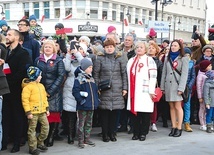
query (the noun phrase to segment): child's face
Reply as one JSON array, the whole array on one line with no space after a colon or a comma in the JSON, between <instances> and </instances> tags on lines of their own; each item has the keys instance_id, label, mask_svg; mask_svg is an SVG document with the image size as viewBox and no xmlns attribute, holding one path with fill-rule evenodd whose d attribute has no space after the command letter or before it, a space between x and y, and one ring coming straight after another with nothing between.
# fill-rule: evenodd
<instances>
[{"instance_id":1,"label":"child's face","mask_svg":"<svg viewBox=\"0 0 214 155\"><path fill-rule=\"evenodd\" d=\"M9 28L5 25L3 25L2 28L3 31L7 31L8 29Z\"/></svg>"},{"instance_id":2,"label":"child's face","mask_svg":"<svg viewBox=\"0 0 214 155\"><path fill-rule=\"evenodd\" d=\"M93 66L89 66L85 71L86 74L91 74L93 69Z\"/></svg>"},{"instance_id":3,"label":"child's face","mask_svg":"<svg viewBox=\"0 0 214 155\"><path fill-rule=\"evenodd\" d=\"M40 74L36 80L35 81L39 83L40 82L42 78L41 73Z\"/></svg>"},{"instance_id":4,"label":"child's face","mask_svg":"<svg viewBox=\"0 0 214 155\"><path fill-rule=\"evenodd\" d=\"M30 26L34 27L35 25L36 27L37 22L35 20L31 20L30 22Z\"/></svg>"},{"instance_id":5,"label":"child's face","mask_svg":"<svg viewBox=\"0 0 214 155\"><path fill-rule=\"evenodd\" d=\"M206 71L211 70L212 70L212 65L210 64L206 69Z\"/></svg>"},{"instance_id":6,"label":"child's face","mask_svg":"<svg viewBox=\"0 0 214 155\"><path fill-rule=\"evenodd\" d=\"M186 56L190 59L191 58L190 54L189 55L188 53L184 55Z\"/></svg>"}]
</instances>

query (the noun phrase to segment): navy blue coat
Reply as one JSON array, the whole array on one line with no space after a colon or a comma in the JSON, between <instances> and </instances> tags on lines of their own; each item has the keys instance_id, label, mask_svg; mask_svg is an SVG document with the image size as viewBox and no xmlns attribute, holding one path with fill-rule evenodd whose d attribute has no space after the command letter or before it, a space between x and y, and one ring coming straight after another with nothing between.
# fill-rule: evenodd
<instances>
[{"instance_id":1,"label":"navy blue coat","mask_svg":"<svg viewBox=\"0 0 214 155\"><path fill-rule=\"evenodd\" d=\"M50 96L49 98L48 96L49 108L50 112L61 112L62 110L62 89L61 87L63 83L65 75L65 69L64 64L61 57L57 56L57 54L54 54L53 57L46 62L45 61L43 53L42 55L41 53L40 57L35 60L35 66L36 66L42 70L42 77L41 82L45 87L46 91Z\"/></svg>"},{"instance_id":2,"label":"navy blue coat","mask_svg":"<svg viewBox=\"0 0 214 155\"><path fill-rule=\"evenodd\" d=\"M94 79L89 75L88 75L81 70L80 71L80 67L78 67L75 72L75 75L79 75L75 79L73 88L72 93L75 98L77 102L77 110L93 110L97 109L99 102L98 93L98 89L96 84L95 83ZM80 91L87 92L88 94L87 98L80 95Z\"/></svg>"}]
</instances>

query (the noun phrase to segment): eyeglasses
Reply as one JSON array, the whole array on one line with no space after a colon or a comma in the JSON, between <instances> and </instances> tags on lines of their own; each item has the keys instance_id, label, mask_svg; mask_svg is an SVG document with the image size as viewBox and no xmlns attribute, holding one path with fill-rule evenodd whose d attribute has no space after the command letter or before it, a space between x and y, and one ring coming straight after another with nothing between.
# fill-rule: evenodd
<instances>
[{"instance_id":1,"label":"eyeglasses","mask_svg":"<svg viewBox=\"0 0 214 155\"><path fill-rule=\"evenodd\" d=\"M17 26L28 26L25 24L17 24Z\"/></svg>"}]
</instances>

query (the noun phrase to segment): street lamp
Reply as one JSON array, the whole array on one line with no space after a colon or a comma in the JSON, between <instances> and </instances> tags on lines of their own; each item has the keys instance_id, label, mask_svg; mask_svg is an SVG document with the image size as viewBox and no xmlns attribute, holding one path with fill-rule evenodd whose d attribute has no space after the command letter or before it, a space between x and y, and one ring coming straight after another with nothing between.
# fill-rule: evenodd
<instances>
[{"instance_id":1,"label":"street lamp","mask_svg":"<svg viewBox=\"0 0 214 155\"><path fill-rule=\"evenodd\" d=\"M172 24L171 23L172 16L168 16L167 22L168 20L169 22L169 26L168 24L169 28L169 34L168 39L170 42L170 29Z\"/></svg>"},{"instance_id":2,"label":"street lamp","mask_svg":"<svg viewBox=\"0 0 214 155\"><path fill-rule=\"evenodd\" d=\"M155 3L155 21L157 21L158 9L158 1L160 0L153 0L150 2L154 5Z\"/></svg>"},{"instance_id":3,"label":"street lamp","mask_svg":"<svg viewBox=\"0 0 214 155\"><path fill-rule=\"evenodd\" d=\"M4 9L3 11L3 6L1 4L0 7L2 8L1 15L4 16L5 14Z\"/></svg>"},{"instance_id":4,"label":"street lamp","mask_svg":"<svg viewBox=\"0 0 214 155\"><path fill-rule=\"evenodd\" d=\"M125 14L124 16L125 12L124 14L126 7L124 7L123 10L122 23L122 41L124 41L124 20ZM126 16L130 16L129 9L127 7L127 11Z\"/></svg>"},{"instance_id":5,"label":"street lamp","mask_svg":"<svg viewBox=\"0 0 214 155\"><path fill-rule=\"evenodd\" d=\"M174 29L173 36L173 41L175 38L175 34L176 24L177 16L174 16L174 26L173 31ZM181 25L179 24L181 24L180 18L180 16L177 24Z\"/></svg>"}]
</instances>

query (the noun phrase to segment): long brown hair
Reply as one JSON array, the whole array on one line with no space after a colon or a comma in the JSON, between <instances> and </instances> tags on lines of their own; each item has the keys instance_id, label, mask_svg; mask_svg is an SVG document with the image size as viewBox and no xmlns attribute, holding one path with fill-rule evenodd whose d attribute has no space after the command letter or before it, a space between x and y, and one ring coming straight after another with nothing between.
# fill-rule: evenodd
<instances>
[{"instance_id":1,"label":"long brown hair","mask_svg":"<svg viewBox=\"0 0 214 155\"><path fill-rule=\"evenodd\" d=\"M171 47L174 42L177 42L179 44L180 50L179 49L180 53L179 55L182 57L186 56L185 55L184 49L183 46L184 45L180 42L181 41L176 39L172 41L170 47L169 52L171 52ZM171 54L168 54L168 58L170 55Z\"/></svg>"}]
</instances>

